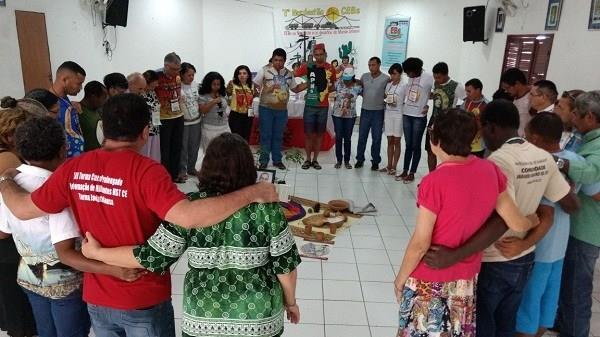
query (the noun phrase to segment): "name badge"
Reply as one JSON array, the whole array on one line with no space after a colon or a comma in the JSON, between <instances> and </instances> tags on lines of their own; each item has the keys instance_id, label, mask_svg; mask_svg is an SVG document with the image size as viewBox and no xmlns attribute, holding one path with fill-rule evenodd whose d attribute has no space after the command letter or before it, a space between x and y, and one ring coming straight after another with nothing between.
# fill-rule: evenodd
<instances>
[{"instance_id":1,"label":"name badge","mask_svg":"<svg viewBox=\"0 0 600 337\"><path fill-rule=\"evenodd\" d=\"M171 100L170 105L171 103L171 111L174 112L178 112L180 111L180 107L179 102L178 100Z\"/></svg>"},{"instance_id":2,"label":"name badge","mask_svg":"<svg viewBox=\"0 0 600 337\"><path fill-rule=\"evenodd\" d=\"M247 113L248 117L254 117L254 111L252 107L248 107Z\"/></svg>"},{"instance_id":3,"label":"name badge","mask_svg":"<svg viewBox=\"0 0 600 337\"><path fill-rule=\"evenodd\" d=\"M397 102L396 101L395 97L396 98L394 94L387 94L385 98L385 103L387 103L389 105L393 105Z\"/></svg>"},{"instance_id":4,"label":"name badge","mask_svg":"<svg viewBox=\"0 0 600 337\"><path fill-rule=\"evenodd\" d=\"M418 88L413 87L413 88L410 89L408 95L408 100L411 102L415 103L419 100L420 94Z\"/></svg>"}]
</instances>

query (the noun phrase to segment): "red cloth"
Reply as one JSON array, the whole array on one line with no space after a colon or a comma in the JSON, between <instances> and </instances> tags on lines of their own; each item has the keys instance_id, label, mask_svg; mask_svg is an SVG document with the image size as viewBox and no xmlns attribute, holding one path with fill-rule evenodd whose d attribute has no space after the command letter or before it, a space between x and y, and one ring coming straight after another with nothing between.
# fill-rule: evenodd
<instances>
[{"instance_id":1,"label":"red cloth","mask_svg":"<svg viewBox=\"0 0 600 337\"><path fill-rule=\"evenodd\" d=\"M319 99L318 106L323 107L329 107L329 88L333 86L336 81L336 72L334 68L330 64L326 62L320 65L313 63L311 67L309 68L307 63L300 64L302 65L296 70L294 75L297 77L301 77L306 76L310 78L310 73L315 73L315 84L319 93ZM310 89L310 79L309 82L309 91Z\"/></svg>"},{"instance_id":2,"label":"red cloth","mask_svg":"<svg viewBox=\"0 0 600 337\"><path fill-rule=\"evenodd\" d=\"M299 148L305 148L305 142L304 123L302 118L290 118L284 131L283 142L283 147L288 148L294 147ZM259 118L254 118L250 136L250 145L259 145L259 132ZM329 132L325 132L322 139L321 148L322 151L329 151L335 144L335 140Z\"/></svg>"},{"instance_id":3,"label":"red cloth","mask_svg":"<svg viewBox=\"0 0 600 337\"><path fill-rule=\"evenodd\" d=\"M431 245L441 245L452 248L459 247L479 229L494 210L498 196L506 189L507 179L498 167L490 161L471 156L465 163L449 162L441 164L436 170L425 176L418 187L417 205L426 208L437 215L432 235ZM446 269L436 270L429 268L422 260L411 276L421 280L436 282L444 282L462 279L471 279L480 271L482 253L478 253Z\"/></svg>"},{"instance_id":4,"label":"red cloth","mask_svg":"<svg viewBox=\"0 0 600 337\"><path fill-rule=\"evenodd\" d=\"M89 232L105 247L143 244L156 230L168 211L178 202L185 199L185 195L176 188L165 168L155 161L143 156L132 150L108 151L100 149L83 154L68 161L56 170L42 186L31 194L32 200L37 207L48 213L57 213L70 206L82 233ZM171 279L169 273L161 275L151 273L134 282L127 282L105 275L84 273L83 298L87 303L118 309L137 309L149 307L163 302L171 298Z\"/></svg>"}]
</instances>

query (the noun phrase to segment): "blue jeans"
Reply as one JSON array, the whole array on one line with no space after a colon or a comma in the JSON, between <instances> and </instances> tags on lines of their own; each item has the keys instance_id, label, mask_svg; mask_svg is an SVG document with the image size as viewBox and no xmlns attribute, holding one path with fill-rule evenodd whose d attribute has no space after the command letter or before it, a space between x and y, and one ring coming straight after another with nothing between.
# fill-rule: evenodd
<instances>
[{"instance_id":1,"label":"blue jeans","mask_svg":"<svg viewBox=\"0 0 600 337\"><path fill-rule=\"evenodd\" d=\"M351 139L356 117L349 118L345 118L333 116L332 119L333 119L336 141L336 158L338 163L342 163L342 159L345 163L349 163L351 154Z\"/></svg>"},{"instance_id":2,"label":"blue jeans","mask_svg":"<svg viewBox=\"0 0 600 337\"><path fill-rule=\"evenodd\" d=\"M282 163L282 153L283 133L288 120L287 110L276 110L261 106L259 108L259 129L261 153L259 159L260 164L268 164L270 155L271 156L273 163Z\"/></svg>"},{"instance_id":3,"label":"blue jeans","mask_svg":"<svg viewBox=\"0 0 600 337\"><path fill-rule=\"evenodd\" d=\"M369 133L370 131L372 140L371 149L372 165L378 165L381 161L380 150L384 124L384 110L371 110L361 109L361 112L359 128L359 137L358 141L357 154L356 158L358 162L364 162L365 158L364 154L368 138Z\"/></svg>"},{"instance_id":4,"label":"blue jeans","mask_svg":"<svg viewBox=\"0 0 600 337\"><path fill-rule=\"evenodd\" d=\"M516 325L516 316L522 297L523 291L525 287L534 262L534 253L529 254L516 260L504 262L492 262L482 263L477 286L477 315L476 324L477 336L496 337L514 337Z\"/></svg>"},{"instance_id":5,"label":"blue jeans","mask_svg":"<svg viewBox=\"0 0 600 337\"><path fill-rule=\"evenodd\" d=\"M25 289L23 289L29 300L33 311L39 337L87 337L90 330L90 318L87 309L87 305L82 299L82 294L80 290L75 291L64 298L60 299L53 299L45 297Z\"/></svg>"},{"instance_id":6,"label":"blue jeans","mask_svg":"<svg viewBox=\"0 0 600 337\"><path fill-rule=\"evenodd\" d=\"M170 300L147 309L137 310L121 310L89 304L88 309L96 337L175 337L174 311Z\"/></svg>"},{"instance_id":7,"label":"blue jeans","mask_svg":"<svg viewBox=\"0 0 600 337\"><path fill-rule=\"evenodd\" d=\"M427 117L416 117L404 115L403 118L403 128L406 146L404 161L403 171L409 172L410 167L410 173L416 173L421 156L421 147L422 139L427 123Z\"/></svg>"},{"instance_id":8,"label":"blue jeans","mask_svg":"<svg viewBox=\"0 0 600 337\"><path fill-rule=\"evenodd\" d=\"M558 323L561 337L587 337L590 332L590 323L591 315L594 268L600 252L600 248L571 237L570 237L564 261L562 279L562 283L559 301L559 308Z\"/></svg>"}]
</instances>

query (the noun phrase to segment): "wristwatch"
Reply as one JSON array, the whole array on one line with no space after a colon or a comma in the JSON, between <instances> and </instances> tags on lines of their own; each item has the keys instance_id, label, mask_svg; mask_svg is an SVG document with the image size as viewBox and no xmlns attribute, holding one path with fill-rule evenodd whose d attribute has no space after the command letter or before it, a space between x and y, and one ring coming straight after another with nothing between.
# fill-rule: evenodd
<instances>
[{"instance_id":1,"label":"wristwatch","mask_svg":"<svg viewBox=\"0 0 600 337\"><path fill-rule=\"evenodd\" d=\"M557 158L556 163L560 171L561 170L564 168L565 164L565 160L561 158Z\"/></svg>"}]
</instances>

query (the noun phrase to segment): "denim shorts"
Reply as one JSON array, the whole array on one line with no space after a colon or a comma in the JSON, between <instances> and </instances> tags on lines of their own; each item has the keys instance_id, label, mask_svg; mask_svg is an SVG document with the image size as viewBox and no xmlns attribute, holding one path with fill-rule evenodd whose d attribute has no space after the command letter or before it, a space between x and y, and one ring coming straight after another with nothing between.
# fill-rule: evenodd
<instances>
[{"instance_id":1,"label":"denim shorts","mask_svg":"<svg viewBox=\"0 0 600 337\"><path fill-rule=\"evenodd\" d=\"M303 120L304 118L304 130L305 134L323 134L326 130L328 114L328 107L319 107L305 106L304 111Z\"/></svg>"}]
</instances>

